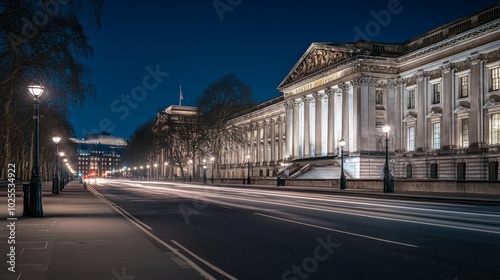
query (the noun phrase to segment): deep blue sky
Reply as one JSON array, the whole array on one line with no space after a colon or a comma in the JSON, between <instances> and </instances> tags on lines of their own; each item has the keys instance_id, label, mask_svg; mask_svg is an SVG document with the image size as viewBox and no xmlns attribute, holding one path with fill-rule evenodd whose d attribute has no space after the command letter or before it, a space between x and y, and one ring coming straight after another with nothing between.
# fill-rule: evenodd
<instances>
[{"instance_id":1,"label":"deep blue sky","mask_svg":"<svg viewBox=\"0 0 500 280\"><path fill-rule=\"evenodd\" d=\"M183 1L133 0L115 1L106 2L102 30L90 32L91 43L95 50L95 55L89 62L97 92L97 99L88 101L83 108L72 108L71 120L77 137L83 137L86 132L94 132L106 128L112 135L129 138L140 124L154 117L157 111L179 103L179 85L182 85L184 99L182 104L194 106L197 98L209 83L231 72L250 85L256 102L262 102L280 95L276 88L306 50L312 42L352 42L356 36L356 28L363 30L374 18L373 13L388 9L388 5L396 5L392 8L397 10L380 30L368 39L383 42L400 42L405 41L496 2L481 0L457 0L451 1L409 0L369 1L365 0L337 1L327 0L299 1L228 0ZM129 103L122 100L122 95L128 95L144 86L143 81L148 74L147 67L170 73L165 77L146 80L147 91L138 102L132 99ZM218 13L214 7L214 2L226 4L233 9Z\"/></svg>"}]
</instances>

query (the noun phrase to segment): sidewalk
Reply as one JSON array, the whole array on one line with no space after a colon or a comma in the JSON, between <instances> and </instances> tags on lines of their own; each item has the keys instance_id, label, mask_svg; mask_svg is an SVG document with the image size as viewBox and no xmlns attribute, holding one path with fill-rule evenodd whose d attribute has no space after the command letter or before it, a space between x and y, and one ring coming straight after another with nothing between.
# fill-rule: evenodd
<instances>
[{"instance_id":1,"label":"sidewalk","mask_svg":"<svg viewBox=\"0 0 500 280\"><path fill-rule=\"evenodd\" d=\"M16 256L15 273L8 271L7 256L10 249L7 241L12 232L7 226L7 192L5 188L0 189L0 205L6 209L0 209L0 279L33 280L101 279L129 280L164 279L205 279L194 269L170 251L157 247L148 239L144 233L118 213L102 200L83 187L79 182L73 181L58 195L53 195L50 191L50 186L44 185L43 202L44 217L21 217L23 209L22 188L17 188L16 212L18 219L15 223Z\"/></svg>"}]
</instances>

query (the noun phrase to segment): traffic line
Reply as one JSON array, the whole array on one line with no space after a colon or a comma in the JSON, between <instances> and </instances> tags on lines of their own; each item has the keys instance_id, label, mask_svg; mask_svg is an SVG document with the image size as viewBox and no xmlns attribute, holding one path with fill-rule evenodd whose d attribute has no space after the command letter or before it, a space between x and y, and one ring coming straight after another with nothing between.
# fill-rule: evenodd
<instances>
[{"instance_id":1,"label":"traffic line","mask_svg":"<svg viewBox=\"0 0 500 280\"><path fill-rule=\"evenodd\" d=\"M227 278L231 280L236 280L238 279L228 274L222 270L206 261L186 248L174 240L171 240L171 242L175 244L188 253L193 257L197 259L203 263Z\"/></svg>"},{"instance_id":2,"label":"traffic line","mask_svg":"<svg viewBox=\"0 0 500 280\"><path fill-rule=\"evenodd\" d=\"M292 220L287 219L273 216L259 213L255 213L253 214L273 219L287 222L302 225L321 229L335 232L350 235L368 239L399 245L408 247L417 248L420 246L400 242L384 239L374 237L366 235L359 234L335 229L316 225L311 224Z\"/></svg>"},{"instance_id":3,"label":"traffic line","mask_svg":"<svg viewBox=\"0 0 500 280\"><path fill-rule=\"evenodd\" d=\"M146 234L157 242L165 247L187 263L194 269L199 272L202 276L210 280L217 280L214 277L200 267L186 256L179 252L179 250L173 247L159 238L148 230L147 231L148 226L144 227L145 224L141 222L134 217L129 213L118 206L114 203L110 201L103 196L99 192L89 185L87 188L95 195L102 200L119 213L130 222L137 227ZM230 280L236 279L215 266L195 255L191 252L176 242L172 241L173 242L187 252L193 255L199 260L205 264L219 273L227 277L231 277Z\"/></svg>"}]
</instances>

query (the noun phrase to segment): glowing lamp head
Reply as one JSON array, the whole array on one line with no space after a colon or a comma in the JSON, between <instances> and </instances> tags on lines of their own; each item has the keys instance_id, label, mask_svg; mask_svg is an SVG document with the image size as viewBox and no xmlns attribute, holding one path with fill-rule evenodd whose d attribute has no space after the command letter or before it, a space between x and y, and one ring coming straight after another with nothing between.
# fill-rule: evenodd
<instances>
[{"instance_id":1,"label":"glowing lamp head","mask_svg":"<svg viewBox=\"0 0 500 280\"><path fill-rule=\"evenodd\" d=\"M41 84L37 83L35 83L28 86L28 88L30 93L33 97L37 98L42 95L44 88Z\"/></svg>"},{"instance_id":2,"label":"glowing lamp head","mask_svg":"<svg viewBox=\"0 0 500 280\"><path fill-rule=\"evenodd\" d=\"M343 148L345 145L345 141L343 138L339 140L339 146Z\"/></svg>"},{"instance_id":3,"label":"glowing lamp head","mask_svg":"<svg viewBox=\"0 0 500 280\"><path fill-rule=\"evenodd\" d=\"M53 142L56 144L58 144L60 142L61 138L62 137L57 136L53 136L55 137L52 137Z\"/></svg>"},{"instance_id":4,"label":"glowing lamp head","mask_svg":"<svg viewBox=\"0 0 500 280\"><path fill-rule=\"evenodd\" d=\"M390 130L390 126L386 124L386 126L385 124L382 128L382 130L384 133L388 133Z\"/></svg>"}]
</instances>

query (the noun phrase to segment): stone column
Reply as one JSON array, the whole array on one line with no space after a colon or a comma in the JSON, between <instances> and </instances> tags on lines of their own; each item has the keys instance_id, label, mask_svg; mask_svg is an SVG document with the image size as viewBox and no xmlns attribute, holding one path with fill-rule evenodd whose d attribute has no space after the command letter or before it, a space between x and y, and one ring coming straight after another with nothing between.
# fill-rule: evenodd
<instances>
[{"instance_id":1,"label":"stone column","mask_svg":"<svg viewBox=\"0 0 500 280\"><path fill-rule=\"evenodd\" d=\"M322 120L322 101L324 94L322 93L315 93L313 95L315 99L315 157L320 157L322 153L322 124L321 126Z\"/></svg>"},{"instance_id":2,"label":"stone column","mask_svg":"<svg viewBox=\"0 0 500 280\"><path fill-rule=\"evenodd\" d=\"M277 139L278 151L278 158L274 159L277 160L275 161L282 160L286 157L283 154L283 147L282 143L283 133L283 122L285 122L288 120L284 120L282 116L281 116L277 118L278 128L278 135ZM288 144L288 140L289 141L287 137L291 137L290 138L293 136L287 134L285 140L286 140Z\"/></svg>"},{"instance_id":3,"label":"stone column","mask_svg":"<svg viewBox=\"0 0 500 280\"><path fill-rule=\"evenodd\" d=\"M427 85L428 79L427 74L423 72L418 73L416 78L417 80L416 97L415 95L417 110L417 121L415 135L415 146L416 150L425 151L429 146L427 140L429 136L427 132L427 104L427 92L428 94Z\"/></svg>"},{"instance_id":4,"label":"stone column","mask_svg":"<svg viewBox=\"0 0 500 280\"><path fill-rule=\"evenodd\" d=\"M452 152L453 148L453 120L454 116L453 111L454 111L453 104L454 99L453 88L453 73L451 64L448 64L441 66L442 79L441 84L441 102L443 110L442 111L442 117L441 132L442 130L441 141L442 153L447 153Z\"/></svg>"},{"instance_id":5,"label":"stone column","mask_svg":"<svg viewBox=\"0 0 500 280\"><path fill-rule=\"evenodd\" d=\"M294 130L293 137L293 157L291 158L295 159L299 158L299 128L298 130L299 122L299 108L301 104L301 101L297 100L295 100L293 106L293 132Z\"/></svg>"},{"instance_id":6,"label":"stone column","mask_svg":"<svg viewBox=\"0 0 500 280\"><path fill-rule=\"evenodd\" d=\"M376 142L375 138L376 134L376 111L375 92L376 78L372 77L357 77L352 80L354 86L353 95L353 115L354 125L353 146L350 152L372 151L376 151Z\"/></svg>"},{"instance_id":7,"label":"stone column","mask_svg":"<svg viewBox=\"0 0 500 280\"><path fill-rule=\"evenodd\" d=\"M260 154L261 146L261 130L262 126L261 122L256 122L255 128L256 130L256 136L255 147L256 145L255 162L257 163L261 163L261 152Z\"/></svg>"},{"instance_id":8,"label":"stone column","mask_svg":"<svg viewBox=\"0 0 500 280\"><path fill-rule=\"evenodd\" d=\"M293 101L288 101L284 103L285 107L285 120L286 128L285 132L286 150L284 155L280 152L281 159L288 158L293 158ZM279 144L279 148L281 151L281 140L282 134L280 134ZM280 125L280 133L282 129Z\"/></svg>"},{"instance_id":9,"label":"stone column","mask_svg":"<svg viewBox=\"0 0 500 280\"><path fill-rule=\"evenodd\" d=\"M310 156L310 108L310 104L311 98L309 97L303 97L302 100L303 100L304 108L304 158L309 158Z\"/></svg>"},{"instance_id":10,"label":"stone column","mask_svg":"<svg viewBox=\"0 0 500 280\"><path fill-rule=\"evenodd\" d=\"M341 138L345 141L344 152L344 153L348 153L350 151L350 147L349 143L350 141L349 128L350 124L349 113L349 84L344 83L340 83L339 87L342 91L342 134Z\"/></svg>"},{"instance_id":11,"label":"stone column","mask_svg":"<svg viewBox=\"0 0 500 280\"><path fill-rule=\"evenodd\" d=\"M482 103L481 99L482 95L481 90L481 78L482 80L481 70L483 65L481 53L468 58L470 62L470 69L469 96L470 100L469 127L469 136L470 150L479 150L482 145L482 136L481 132L482 124Z\"/></svg>"},{"instance_id":12,"label":"stone column","mask_svg":"<svg viewBox=\"0 0 500 280\"><path fill-rule=\"evenodd\" d=\"M335 113L335 101L334 103L335 97L335 92L332 88L328 88L325 90L325 94L327 94L328 98L328 136L327 144L328 150L327 154L330 155L334 155L335 153L336 140L335 137L335 117L334 119Z\"/></svg>"},{"instance_id":13,"label":"stone column","mask_svg":"<svg viewBox=\"0 0 500 280\"><path fill-rule=\"evenodd\" d=\"M400 109L400 97L397 93L397 82L392 79L388 79L387 83L386 94L384 94L385 100L384 109L385 107L385 122L391 127L390 136L391 145L389 145L389 150L393 151L400 150L399 143L399 139L401 139L401 131L400 126L402 118Z\"/></svg>"},{"instance_id":14,"label":"stone column","mask_svg":"<svg viewBox=\"0 0 500 280\"><path fill-rule=\"evenodd\" d=\"M267 165L268 161L267 151L268 149L268 122L269 121L265 120L262 122L263 134L263 145L262 143L263 153L262 158L261 160L262 164Z\"/></svg>"},{"instance_id":15,"label":"stone column","mask_svg":"<svg viewBox=\"0 0 500 280\"><path fill-rule=\"evenodd\" d=\"M271 130L270 135L271 144L270 149L270 162L274 163L276 161L275 154L276 137L275 130L276 122L272 117L270 120L270 126Z\"/></svg>"}]
</instances>

